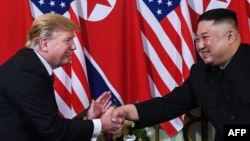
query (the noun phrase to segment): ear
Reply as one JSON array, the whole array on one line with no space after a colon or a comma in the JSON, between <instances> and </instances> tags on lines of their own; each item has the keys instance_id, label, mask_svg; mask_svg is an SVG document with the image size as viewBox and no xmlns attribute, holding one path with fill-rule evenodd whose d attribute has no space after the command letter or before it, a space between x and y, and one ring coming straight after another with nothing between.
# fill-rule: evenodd
<instances>
[{"instance_id":1,"label":"ear","mask_svg":"<svg viewBox=\"0 0 250 141\"><path fill-rule=\"evenodd\" d=\"M40 38L40 39L39 43L41 50L46 51L48 51L47 43L47 39L44 37Z\"/></svg>"},{"instance_id":2,"label":"ear","mask_svg":"<svg viewBox=\"0 0 250 141\"><path fill-rule=\"evenodd\" d=\"M230 42L233 42L236 38L236 32L234 30L230 30L229 32L228 30L228 34L227 37Z\"/></svg>"}]
</instances>

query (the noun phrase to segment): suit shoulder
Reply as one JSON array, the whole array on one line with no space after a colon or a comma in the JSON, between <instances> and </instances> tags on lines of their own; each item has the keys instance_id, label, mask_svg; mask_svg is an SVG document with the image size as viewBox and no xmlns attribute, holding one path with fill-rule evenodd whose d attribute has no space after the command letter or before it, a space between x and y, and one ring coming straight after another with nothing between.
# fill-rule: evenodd
<instances>
[{"instance_id":1,"label":"suit shoulder","mask_svg":"<svg viewBox=\"0 0 250 141\"><path fill-rule=\"evenodd\" d=\"M250 54L250 44L241 44L240 47L243 51L244 50L245 53Z\"/></svg>"},{"instance_id":2,"label":"suit shoulder","mask_svg":"<svg viewBox=\"0 0 250 141\"><path fill-rule=\"evenodd\" d=\"M200 70L204 70L208 67L207 66L204 62L203 60L200 60L198 61L194 64L192 65L191 70L192 71Z\"/></svg>"}]
</instances>

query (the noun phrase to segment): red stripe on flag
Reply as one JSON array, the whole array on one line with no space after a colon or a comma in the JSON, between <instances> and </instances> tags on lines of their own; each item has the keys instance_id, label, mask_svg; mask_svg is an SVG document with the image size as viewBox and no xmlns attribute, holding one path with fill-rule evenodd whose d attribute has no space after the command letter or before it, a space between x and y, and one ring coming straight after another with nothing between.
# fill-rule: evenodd
<instances>
[{"instance_id":1,"label":"red stripe on flag","mask_svg":"<svg viewBox=\"0 0 250 141\"><path fill-rule=\"evenodd\" d=\"M79 98L76 94L75 91L72 90L71 97L72 102L71 103L74 110L77 114L81 113L82 111L86 109L83 104L82 101L81 102Z\"/></svg>"},{"instance_id":2,"label":"red stripe on flag","mask_svg":"<svg viewBox=\"0 0 250 141\"><path fill-rule=\"evenodd\" d=\"M80 59L82 58L77 58L77 57L74 53L72 56L72 60L74 60L74 63L72 64L72 68L75 72L77 76L80 81L80 83L83 87L88 98L89 98L89 102L91 98L90 93L88 82L86 75L83 75L87 73L86 70L85 71L82 65L84 65L80 63L79 59Z\"/></svg>"},{"instance_id":3,"label":"red stripe on flag","mask_svg":"<svg viewBox=\"0 0 250 141\"><path fill-rule=\"evenodd\" d=\"M191 66L195 60L195 52L193 40L191 30L187 22L191 22L185 19L181 10L187 8L187 4L182 1L171 13L164 18L157 24L153 16L149 18L148 12L144 6L143 7L143 2L139 2L141 7L138 9L140 14L141 21L142 31L146 37L150 44L156 52L157 56L160 60L162 62L158 62L159 60L155 60L154 56L149 56L148 60L148 68L150 71L148 72L152 79L155 86L159 90L160 95L164 95L171 91L176 85L182 85L183 81L189 74L189 70ZM183 121L180 116L172 121L165 122L160 124L161 126L166 132L170 137L176 134L183 126ZM161 63L165 68L167 72L159 70L160 69L155 67L158 65L154 63ZM165 74L158 74L160 73L170 73L170 77ZM168 80L172 78L172 82ZM146 11L140 11L144 9Z\"/></svg>"},{"instance_id":4,"label":"red stripe on flag","mask_svg":"<svg viewBox=\"0 0 250 141\"><path fill-rule=\"evenodd\" d=\"M147 64L148 74L150 75L154 82L156 87L157 87L158 90L161 94L170 92L170 90L165 84L162 79L159 75L159 74L156 70L154 66L148 57L147 58Z\"/></svg>"},{"instance_id":5,"label":"red stripe on flag","mask_svg":"<svg viewBox=\"0 0 250 141\"><path fill-rule=\"evenodd\" d=\"M179 5L175 10L181 22L181 27L180 25L182 38L184 40L187 46L189 51L191 51L188 53L182 50L180 53L182 57L183 56L186 54L184 53L188 54L190 53L192 58L187 58L194 61L193 62L194 64L197 60L196 59L196 52L194 44L194 40L192 35L193 35L192 29L189 29L192 27L189 27L187 22L186 22L184 17L182 13L181 7ZM185 80L189 75L190 70L190 66L187 66L189 65L185 63L185 58L183 58L183 68L182 72L183 80ZM188 18L190 21L190 23L189 23L191 26L191 20L188 16ZM184 44L180 45L183 46L183 45ZM180 83L179 85L181 85Z\"/></svg>"},{"instance_id":6,"label":"red stripe on flag","mask_svg":"<svg viewBox=\"0 0 250 141\"><path fill-rule=\"evenodd\" d=\"M175 135L176 135L176 133L180 132L177 130L176 129L173 124L172 124L169 122L164 122L160 124L164 131L166 131L167 134L171 137Z\"/></svg>"},{"instance_id":7,"label":"red stripe on flag","mask_svg":"<svg viewBox=\"0 0 250 141\"><path fill-rule=\"evenodd\" d=\"M175 64L169 56L164 49L164 48L157 37L155 32L152 29L150 24L146 22L140 14L140 17L142 21L141 26L143 27L142 31L148 39L156 51L158 55L158 56L163 63L166 69L167 68L169 72L172 76L177 76L176 80L178 81L178 79L180 84L182 82L182 78L181 73L178 69ZM179 80L178 78L179 75Z\"/></svg>"},{"instance_id":8,"label":"red stripe on flag","mask_svg":"<svg viewBox=\"0 0 250 141\"><path fill-rule=\"evenodd\" d=\"M71 101L70 92L65 88L63 84L58 78L59 77L61 77L56 75L54 77L54 84L55 90L64 101L67 105L69 107L71 107ZM63 111L59 111L62 113L63 113Z\"/></svg>"}]
</instances>

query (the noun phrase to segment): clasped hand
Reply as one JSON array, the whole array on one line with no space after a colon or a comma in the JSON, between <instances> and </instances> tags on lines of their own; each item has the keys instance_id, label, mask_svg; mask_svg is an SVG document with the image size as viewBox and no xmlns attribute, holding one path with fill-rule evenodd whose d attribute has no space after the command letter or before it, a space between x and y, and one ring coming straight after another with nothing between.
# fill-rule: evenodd
<instances>
[{"instance_id":1,"label":"clasped hand","mask_svg":"<svg viewBox=\"0 0 250 141\"><path fill-rule=\"evenodd\" d=\"M101 120L102 128L102 132L113 134L117 133L123 126L123 124L125 120L125 116L117 114L113 115L113 111L116 109L112 106L111 98L112 96L110 92L108 91L109 92L105 92L95 100L92 100L90 107L87 113L87 118L89 119L100 118Z\"/></svg>"}]
</instances>

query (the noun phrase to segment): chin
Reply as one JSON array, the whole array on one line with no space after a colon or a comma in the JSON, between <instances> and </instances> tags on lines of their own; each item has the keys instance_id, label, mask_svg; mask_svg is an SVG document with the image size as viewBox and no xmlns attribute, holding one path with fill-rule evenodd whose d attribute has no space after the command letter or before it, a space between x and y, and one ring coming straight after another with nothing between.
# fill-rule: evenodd
<instances>
[{"instance_id":1,"label":"chin","mask_svg":"<svg viewBox=\"0 0 250 141\"><path fill-rule=\"evenodd\" d=\"M72 59L70 58L66 58L64 61L65 64L71 63Z\"/></svg>"},{"instance_id":2,"label":"chin","mask_svg":"<svg viewBox=\"0 0 250 141\"><path fill-rule=\"evenodd\" d=\"M211 66L215 65L210 61L208 60L204 60L204 63L208 65L213 65Z\"/></svg>"},{"instance_id":3,"label":"chin","mask_svg":"<svg viewBox=\"0 0 250 141\"><path fill-rule=\"evenodd\" d=\"M66 62L62 62L61 66L67 65L71 63L70 61L64 61Z\"/></svg>"}]
</instances>

